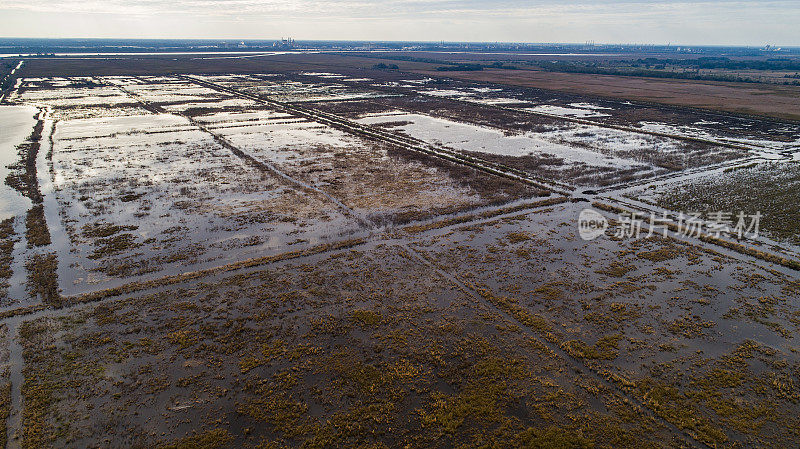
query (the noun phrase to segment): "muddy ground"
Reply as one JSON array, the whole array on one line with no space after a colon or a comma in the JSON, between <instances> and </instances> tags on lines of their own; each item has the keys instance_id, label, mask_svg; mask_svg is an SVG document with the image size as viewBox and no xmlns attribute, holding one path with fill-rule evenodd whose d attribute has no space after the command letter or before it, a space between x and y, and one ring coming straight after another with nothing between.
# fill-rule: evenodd
<instances>
[{"instance_id":1,"label":"muddy ground","mask_svg":"<svg viewBox=\"0 0 800 449\"><path fill-rule=\"evenodd\" d=\"M26 78L7 100L12 104L32 106L37 116L23 122L6 185L25 200L0 226L0 409L5 447L576 447L790 447L798 440L800 293L799 261L792 256L796 224L776 217L793 213L795 151L800 130L791 123L652 106L504 86L315 63L300 70L197 73L190 77L129 73ZM762 242L669 236L624 238L621 212L634 202L675 211L685 208L763 206L765 231L789 239L767 248ZM580 238L577 218L586 207L599 211L609 227L593 241Z\"/></svg>"},{"instance_id":2,"label":"muddy ground","mask_svg":"<svg viewBox=\"0 0 800 449\"><path fill-rule=\"evenodd\" d=\"M433 447L496 445L500 447L675 447L685 440L726 447L792 444L796 440L798 291L797 279L717 252L671 240L614 241L608 238L587 244L575 236L573 219L582 204L567 204L423 231L411 228L402 236L226 276L204 279L168 289L49 314L25 321L19 328L24 363L22 440L25 447L205 444L209 447L301 445L311 447L371 445Z\"/></svg>"}]
</instances>

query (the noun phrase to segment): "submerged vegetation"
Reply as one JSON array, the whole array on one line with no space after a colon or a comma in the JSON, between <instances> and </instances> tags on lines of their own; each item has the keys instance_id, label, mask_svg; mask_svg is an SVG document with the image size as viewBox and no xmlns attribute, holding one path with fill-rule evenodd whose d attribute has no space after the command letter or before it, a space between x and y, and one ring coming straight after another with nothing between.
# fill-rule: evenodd
<instances>
[{"instance_id":1,"label":"submerged vegetation","mask_svg":"<svg viewBox=\"0 0 800 449\"><path fill-rule=\"evenodd\" d=\"M42 199L37 176L37 156L41 145L41 141L44 124L44 120L40 117L41 113L37 116L38 120L31 134L26 141L20 144L17 148L19 161L9 167L10 171L5 180L6 184L30 199L35 203L40 203Z\"/></svg>"},{"instance_id":2,"label":"submerged vegetation","mask_svg":"<svg viewBox=\"0 0 800 449\"><path fill-rule=\"evenodd\" d=\"M58 308L61 304L61 299L57 273L58 266L57 257L53 252L48 254L35 254L26 262L25 266L28 272L27 286L30 294L39 298L42 302Z\"/></svg>"},{"instance_id":3,"label":"submerged vegetation","mask_svg":"<svg viewBox=\"0 0 800 449\"><path fill-rule=\"evenodd\" d=\"M51 238L44 214L44 207L42 204L38 204L30 208L26 215L26 240L30 246L45 246L51 244Z\"/></svg>"},{"instance_id":4,"label":"submerged vegetation","mask_svg":"<svg viewBox=\"0 0 800 449\"><path fill-rule=\"evenodd\" d=\"M796 226L800 221L800 205L797 200L800 189L800 162L768 162L759 164L751 164L732 172L728 172L721 176L709 176L665 188L658 196L656 200L659 205L673 210L698 211L707 216L710 212L727 211L733 214L732 220L736 220L735 214L743 212L749 215L761 212L760 230L775 239L800 244L800 229Z\"/></svg>"},{"instance_id":5,"label":"submerged vegetation","mask_svg":"<svg viewBox=\"0 0 800 449\"><path fill-rule=\"evenodd\" d=\"M10 218L0 222L0 299L4 299L7 294L7 289L11 286L8 282L13 273L11 268L13 260L13 252L16 240L14 226L15 218Z\"/></svg>"}]
</instances>

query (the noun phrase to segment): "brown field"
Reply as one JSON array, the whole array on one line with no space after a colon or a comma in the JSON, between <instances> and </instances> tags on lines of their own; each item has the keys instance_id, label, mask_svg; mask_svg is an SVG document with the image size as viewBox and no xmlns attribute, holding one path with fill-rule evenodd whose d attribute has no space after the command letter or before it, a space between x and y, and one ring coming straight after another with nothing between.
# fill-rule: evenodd
<instances>
[{"instance_id":1,"label":"brown field","mask_svg":"<svg viewBox=\"0 0 800 449\"><path fill-rule=\"evenodd\" d=\"M466 80L489 82L525 87L532 87L573 93L697 108L707 109L796 120L800 120L800 87L790 86L757 85L746 83L734 83L707 81L641 78L637 77L588 74L560 73L525 70L490 69L492 70L457 72L446 72L448 77ZM432 76L442 76L441 72L423 70L416 73Z\"/></svg>"},{"instance_id":2,"label":"brown field","mask_svg":"<svg viewBox=\"0 0 800 449\"><path fill-rule=\"evenodd\" d=\"M94 58L49 58L27 59L26 64L19 72L19 77L85 76L148 75L215 73L252 73L306 71L338 71L343 73L367 69L378 63L397 64L401 70L434 70L437 64L396 61L388 59L342 56L331 54L287 54L247 58L213 57L194 55L175 57L149 56L139 57L120 57L116 59ZM374 76L378 76L383 72L370 70Z\"/></svg>"}]
</instances>

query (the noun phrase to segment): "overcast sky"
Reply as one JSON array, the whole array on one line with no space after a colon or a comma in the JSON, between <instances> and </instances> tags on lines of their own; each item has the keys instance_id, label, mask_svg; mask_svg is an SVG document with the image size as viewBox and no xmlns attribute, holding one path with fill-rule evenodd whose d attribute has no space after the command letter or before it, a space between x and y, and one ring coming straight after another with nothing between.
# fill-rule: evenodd
<instances>
[{"instance_id":1,"label":"overcast sky","mask_svg":"<svg viewBox=\"0 0 800 449\"><path fill-rule=\"evenodd\" d=\"M600 1L579 0L531 1L497 0L479 1L425 0L326 0L322 1L242 0L0 0L1 37L87 37L269 39L291 36L298 39L461 41L551 42L644 43L759 45L800 45L800 0L758 1L701 0L697 2L670 2L654 0Z\"/></svg>"}]
</instances>

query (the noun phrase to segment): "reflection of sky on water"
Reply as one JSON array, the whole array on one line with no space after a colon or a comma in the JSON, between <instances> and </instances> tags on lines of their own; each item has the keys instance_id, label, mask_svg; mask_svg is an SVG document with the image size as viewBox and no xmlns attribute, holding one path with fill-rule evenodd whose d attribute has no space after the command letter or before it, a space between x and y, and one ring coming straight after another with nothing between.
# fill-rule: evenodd
<instances>
[{"instance_id":1,"label":"reflection of sky on water","mask_svg":"<svg viewBox=\"0 0 800 449\"><path fill-rule=\"evenodd\" d=\"M25 140L31 132L35 123L34 116L37 109L27 106L1 106L0 111L0 158L0 195L0 221L15 216L23 215L30 205L30 200L7 185L5 181L10 171L8 165L15 163L18 159L16 147Z\"/></svg>"}]
</instances>

